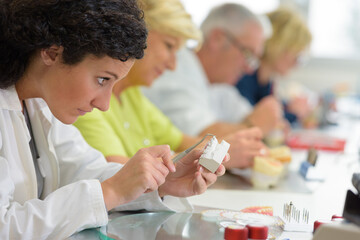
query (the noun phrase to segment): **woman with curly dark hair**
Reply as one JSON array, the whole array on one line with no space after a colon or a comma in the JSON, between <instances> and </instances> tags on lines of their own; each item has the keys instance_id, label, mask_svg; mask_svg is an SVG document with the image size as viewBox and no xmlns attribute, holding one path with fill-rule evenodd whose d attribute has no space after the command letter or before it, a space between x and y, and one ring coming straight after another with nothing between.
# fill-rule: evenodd
<instances>
[{"instance_id":1,"label":"woman with curly dark hair","mask_svg":"<svg viewBox=\"0 0 360 240\"><path fill-rule=\"evenodd\" d=\"M176 203L176 207L189 208L188 203L184 200L175 202L176 198L169 196L184 197L200 193L216 180L216 175L209 172L199 172L197 161L201 152L194 151L180 161L175 167L170 158L171 154L168 146L156 146L139 150L128 162L125 166L113 163L107 163L101 154L88 146L76 128L71 125L78 117L95 108L107 110L113 86L116 82L125 77L135 61L143 56L146 45L147 33L143 19L143 13L137 5L135 0L0 0L0 233L1 239L63 239L80 230L107 224L108 219L107 210L147 209L152 210L175 210L169 202Z\"/></svg>"}]
</instances>

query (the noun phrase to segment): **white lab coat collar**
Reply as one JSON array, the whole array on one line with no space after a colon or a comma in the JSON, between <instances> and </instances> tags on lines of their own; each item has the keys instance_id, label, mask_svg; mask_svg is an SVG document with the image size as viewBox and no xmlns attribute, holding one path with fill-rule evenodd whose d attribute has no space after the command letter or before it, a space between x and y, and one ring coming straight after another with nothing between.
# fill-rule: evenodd
<instances>
[{"instance_id":1,"label":"white lab coat collar","mask_svg":"<svg viewBox=\"0 0 360 240\"><path fill-rule=\"evenodd\" d=\"M22 111L22 105L21 105L19 97L16 90L15 86L12 86L6 89L0 89L0 109L3 109L17 111ZM34 100L36 99L36 103L38 107L38 109L44 109L48 107L46 103L43 99L37 98L33 98ZM50 124L50 120L51 116L48 115L50 114L45 114L47 119ZM29 101L33 101L30 99L26 101L27 105Z\"/></svg>"},{"instance_id":2,"label":"white lab coat collar","mask_svg":"<svg viewBox=\"0 0 360 240\"><path fill-rule=\"evenodd\" d=\"M12 86L6 89L0 89L0 109L5 109L11 111L17 111L20 117L22 118L24 117L22 113L22 106L18 95L15 86ZM37 109L42 113L41 120L43 125L42 128L47 132L51 131L50 130L52 125L51 120L51 116L50 112L43 110L48 109L47 105L43 99L37 98L32 98L34 99L30 99L26 100L26 106L35 104L37 105ZM32 118L33 113L30 107L29 112L30 118ZM27 133L27 137L30 142L30 135L28 131ZM26 125L26 124L24 126L28 127Z\"/></svg>"},{"instance_id":3,"label":"white lab coat collar","mask_svg":"<svg viewBox=\"0 0 360 240\"><path fill-rule=\"evenodd\" d=\"M58 170L56 166L58 163L55 151L50 134L53 123L52 122L52 116L46 103L43 99L38 98L26 99L26 103L36 142L40 156L38 162L41 174L45 177L50 175L52 177L47 179L45 182L43 196L44 197L57 188L60 180ZM18 95L14 85L6 89L0 89L0 109L6 109L6 110L18 112L18 115L22 120L23 125L28 143L31 137L29 131L27 131L27 127L24 116L22 112L22 106ZM40 147L46 145L46 148Z\"/></svg>"},{"instance_id":4,"label":"white lab coat collar","mask_svg":"<svg viewBox=\"0 0 360 240\"><path fill-rule=\"evenodd\" d=\"M11 110L20 111L22 110L20 101L18 97L18 95L16 91L15 86L13 86L6 89L0 89L0 109L4 109Z\"/></svg>"}]
</instances>

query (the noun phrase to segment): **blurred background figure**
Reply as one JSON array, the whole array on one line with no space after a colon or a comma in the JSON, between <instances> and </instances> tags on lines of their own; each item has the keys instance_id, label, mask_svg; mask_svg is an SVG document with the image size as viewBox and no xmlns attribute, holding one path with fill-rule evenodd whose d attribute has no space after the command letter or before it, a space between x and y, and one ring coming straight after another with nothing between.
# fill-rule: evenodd
<instances>
[{"instance_id":1,"label":"blurred background figure","mask_svg":"<svg viewBox=\"0 0 360 240\"><path fill-rule=\"evenodd\" d=\"M212 100L211 85L216 84L234 85L239 77L245 73L251 73L257 66L263 51L264 36L263 27L257 16L245 7L239 4L233 4L227 3L213 8L201 25L201 29L204 35L204 42L199 51L195 52L186 48L180 50L177 55L178 65L176 70L172 72L167 71L148 89L144 89L144 94L167 115L181 130L190 135L197 136L210 132L220 136L224 136L242 129L254 126L259 127L265 135L278 125L282 118L281 106L275 98L269 97L253 111L249 111L249 104L243 101L233 113L239 116L234 122L225 118L221 118L222 114L217 113ZM231 110L231 105L227 106Z\"/></svg>"},{"instance_id":2,"label":"blurred background figure","mask_svg":"<svg viewBox=\"0 0 360 240\"><path fill-rule=\"evenodd\" d=\"M267 14L272 27L272 36L266 40L264 49L259 68L255 71L242 77L236 85L240 93L254 106L267 96L273 94L274 86L274 79L278 76L285 76L302 61L311 42L311 34L303 19L297 13L285 8L280 8ZM307 118L315 108L309 105L309 101L305 93L298 88L298 91L293 91L292 96L289 96L286 102L284 102L284 116L291 124L297 120L301 121Z\"/></svg>"},{"instance_id":3,"label":"blurred background figure","mask_svg":"<svg viewBox=\"0 0 360 240\"><path fill-rule=\"evenodd\" d=\"M197 40L201 45L202 39L201 32L192 21L179 0L138 0L144 12L144 16L148 31L147 48L143 59L136 61L126 77L115 84L112 92L109 109L105 112L95 110L79 118L75 124L89 144L103 153L108 161L124 163L137 152L140 148L166 144L175 152L184 150L192 145L198 140L185 135L163 114L141 93L138 86L150 86L157 77L166 69L174 70L176 65L175 52L189 39Z\"/></svg>"},{"instance_id":4,"label":"blurred background figure","mask_svg":"<svg viewBox=\"0 0 360 240\"><path fill-rule=\"evenodd\" d=\"M89 144L103 153L109 162L115 162L126 163L140 148L166 144L175 152L181 152L200 140L198 136L190 136L180 130L155 106L143 95L139 88L141 86L151 86L156 78L162 75L165 70L176 70L176 52L189 39L196 40L201 46L202 38L201 32L192 21L191 16L187 13L179 0L138 0L142 5L149 34L144 58L135 62L128 75L114 85L108 111L104 112L95 109L91 112L79 118L75 124ZM225 136L217 135L219 139L225 139L231 146L229 152L233 160L226 163L226 167L235 167L244 168L252 165L253 156L261 155L265 148L261 141L262 135L260 129L252 128L233 132ZM165 102L172 102L175 96L165 95L160 98ZM198 118L194 124L200 124L207 119ZM210 131L209 133L217 134Z\"/></svg>"}]
</instances>

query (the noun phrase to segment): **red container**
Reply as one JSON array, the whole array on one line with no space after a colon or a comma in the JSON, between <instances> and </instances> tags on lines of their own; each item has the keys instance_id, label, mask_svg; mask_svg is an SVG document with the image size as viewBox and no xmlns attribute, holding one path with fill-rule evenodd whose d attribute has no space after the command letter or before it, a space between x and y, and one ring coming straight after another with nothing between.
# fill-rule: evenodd
<instances>
[{"instance_id":1,"label":"red container","mask_svg":"<svg viewBox=\"0 0 360 240\"><path fill-rule=\"evenodd\" d=\"M245 227L247 227L249 231L249 239L255 240L266 240L268 236L268 226L259 224L249 224Z\"/></svg>"},{"instance_id":2,"label":"red container","mask_svg":"<svg viewBox=\"0 0 360 240\"><path fill-rule=\"evenodd\" d=\"M314 231L313 229L314 233L318 227L322 224L326 223L330 223L333 221L327 220L318 220L314 222Z\"/></svg>"},{"instance_id":3,"label":"red container","mask_svg":"<svg viewBox=\"0 0 360 240\"><path fill-rule=\"evenodd\" d=\"M245 226L235 225L231 225L225 228L224 239L227 240L248 240L248 228L244 227Z\"/></svg>"},{"instance_id":4,"label":"red container","mask_svg":"<svg viewBox=\"0 0 360 240\"><path fill-rule=\"evenodd\" d=\"M333 215L331 219L332 220L339 219L343 219L343 216L337 215Z\"/></svg>"}]
</instances>

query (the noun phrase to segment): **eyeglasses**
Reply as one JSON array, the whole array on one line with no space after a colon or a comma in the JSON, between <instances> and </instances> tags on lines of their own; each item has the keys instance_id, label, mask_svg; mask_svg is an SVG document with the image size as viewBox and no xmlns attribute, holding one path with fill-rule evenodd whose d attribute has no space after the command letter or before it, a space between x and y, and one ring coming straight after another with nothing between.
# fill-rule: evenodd
<instances>
[{"instance_id":1,"label":"eyeglasses","mask_svg":"<svg viewBox=\"0 0 360 240\"><path fill-rule=\"evenodd\" d=\"M260 64L259 58L249 49L245 47L239 42L236 40L235 36L228 31L224 31L225 36L229 39L232 44L241 52L245 59L247 66L253 70L257 69L259 66L259 62Z\"/></svg>"}]
</instances>

